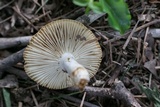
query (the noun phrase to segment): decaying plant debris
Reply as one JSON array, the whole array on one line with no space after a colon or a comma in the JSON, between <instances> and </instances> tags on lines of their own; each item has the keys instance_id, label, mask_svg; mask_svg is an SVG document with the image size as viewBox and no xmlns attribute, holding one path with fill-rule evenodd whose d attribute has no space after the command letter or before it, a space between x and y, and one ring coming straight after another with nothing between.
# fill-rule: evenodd
<instances>
[{"instance_id":1,"label":"decaying plant debris","mask_svg":"<svg viewBox=\"0 0 160 107\"><path fill-rule=\"evenodd\" d=\"M70 1L65 1L51 0L47 1L43 0L16 0L7 0L5 1L0 1L0 76L1 80L0 81L1 92L0 99L0 107L5 107L6 101L4 96L9 94L10 96L8 100L10 100L12 107L56 107L54 106L63 107L68 106L77 107L81 106L88 107L127 107L131 106L138 107L153 107L154 102L148 99L140 89L138 85L142 85L152 89L156 86L160 90L160 79L159 75L160 63L160 55L159 57L160 49L160 6L158 0L141 1L129 0L127 2L129 6L132 17L131 29L123 35L121 35L110 27L107 22L107 15L103 14L98 15L91 12L85 15L85 9L76 6ZM61 90L51 90L40 86L34 82L25 74L23 66L23 50L28 43L32 35L36 33L42 26L56 19L72 19L80 21L85 24L88 28L92 30L98 39L103 51L103 55L101 65L96 75L91 80L89 84L85 89L83 93L73 87ZM4 93L8 92L8 94Z\"/></svg>"}]
</instances>

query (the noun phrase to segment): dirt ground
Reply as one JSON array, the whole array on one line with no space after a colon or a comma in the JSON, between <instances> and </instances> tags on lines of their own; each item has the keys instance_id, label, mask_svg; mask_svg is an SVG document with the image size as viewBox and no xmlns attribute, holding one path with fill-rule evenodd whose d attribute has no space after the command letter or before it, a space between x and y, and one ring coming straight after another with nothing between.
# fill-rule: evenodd
<instances>
[{"instance_id":1,"label":"dirt ground","mask_svg":"<svg viewBox=\"0 0 160 107\"><path fill-rule=\"evenodd\" d=\"M43 87L39 85L27 76L24 70L23 50L27 45L31 37L43 26L52 21L60 19L71 19L75 20L86 14L85 13L85 8L79 7L73 4L71 0L4 0L0 0L0 70L0 107L83 107L148 107L160 107L160 75L159 77L160 67L160 0L126 0L132 17L131 22L131 27L125 34L121 35L115 30L108 25L107 14L102 15L91 23L85 22L85 24L95 35L97 37L102 50L102 60L98 71L83 91L81 91L73 86L66 89L56 90Z\"/></svg>"}]
</instances>

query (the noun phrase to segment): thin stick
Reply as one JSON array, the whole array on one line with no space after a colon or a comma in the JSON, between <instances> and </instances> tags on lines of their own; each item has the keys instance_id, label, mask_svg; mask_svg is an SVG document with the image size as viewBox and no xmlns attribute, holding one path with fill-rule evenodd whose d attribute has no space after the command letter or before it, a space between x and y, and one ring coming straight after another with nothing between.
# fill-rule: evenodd
<instances>
[{"instance_id":1,"label":"thin stick","mask_svg":"<svg viewBox=\"0 0 160 107\"><path fill-rule=\"evenodd\" d=\"M158 70L160 69L160 66L156 66L155 69Z\"/></svg>"},{"instance_id":2,"label":"thin stick","mask_svg":"<svg viewBox=\"0 0 160 107\"><path fill-rule=\"evenodd\" d=\"M145 55L145 51L147 46L145 45L147 45L146 42L147 37L149 29L149 27L147 27L144 40L143 43L143 51L142 56L142 60L144 63L146 58Z\"/></svg>"},{"instance_id":3,"label":"thin stick","mask_svg":"<svg viewBox=\"0 0 160 107\"><path fill-rule=\"evenodd\" d=\"M157 20L154 20L145 24L144 24L141 26L136 28L135 32L136 32L142 29L147 27L156 23L160 23L160 19L155 19Z\"/></svg>"},{"instance_id":4,"label":"thin stick","mask_svg":"<svg viewBox=\"0 0 160 107\"><path fill-rule=\"evenodd\" d=\"M160 23L160 19L156 19L154 20L142 25L142 26L136 28L135 32L140 31L140 30L145 28L156 23ZM131 32L128 32L124 35L126 36ZM153 31L151 30L151 32L155 32ZM157 38L159 38L158 36ZM154 35L153 36L154 38ZM155 36L155 38L156 38L156 37Z\"/></svg>"},{"instance_id":5,"label":"thin stick","mask_svg":"<svg viewBox=\"0 0 160 107\"><path fill-rule=\"evenodd\" d=\"M32 19L31 20L32 23L35 22L35 21L40 19L41 18L42 18L47 15L51 13L51 11L48 11L43 14L39 16Z\"/></svg>"},{"instance_id":6,"label":"thin stick","mask_svg":"<svg viewBox=\"0 0 160 107\"><path fill-rule=\"evenodd\" d=\"M120 81L115 81L113 86L111 87L113 88L106 88L92 87L86 86L84 91L87 92L88 95L103 97L114 98L122 101L126 103L124 104L128 107L134 106L135 107L141 107L132 94L125 88L124 84ZM74 91L78 91L78 89L76 88L70 87L72 88L68 88L68 90L73 92Z\"/></svg>"},{"instance_id":7,"label":"thin stick","mask_svg":"<svg viewBox=\"0 0 160 107\"><path fill-rule=\"evenodd\" d=\"M0 20L0 24L1 24L11 19L13 17L11 16L7 18L1 21Z\"/></svg>"},{"instance_id":8,"label":"thin stick","mask_svg":"<svg viewBox=\"0 0 160 107\"><path fill-rule=\"evenodd\" d=\"M18 102L18 107L23 107L23 103L22 102Z\"/></svg>"},{"instance_id":9,"label":"thin stick","mask_svg":"<svg viewBox=\"0 0 160 107\"><path fill-rule=\"evenodd\" d=\"M36 106L36 107L40 107L39 106L38 102L32 90L30 89L31 94L34 102Z\"/></svg>"},{"instance_id":10,"label":"thin stick","mask_svg":"<svg viewBox=\"0 0 160 107\"><path fill-rule=\"evenodd\" d=\"M141 40L142 42L141 38L138 38L138 46L136 55L137 57L137 64L138 64L140 57L141 44Z\"/></svg>"},{"instance_id":11,"label":"thin stick","mask_svg":"<svg viewBox=\"0 0 160 107\"><path fill-rule=\"evenodd\" d=\"M123 49L124 51L127 46L130 40L135 32L137 27L139 23L139 19L136 24L128 37L123 47Z\"/></svg>"},{"instance_id":12,"label":"thin stick","mask_svg":"<svg viewBox=\"0 0 160 107\"><path fill-rule=\"evenodd\" d=\"M139 19L136 24L130 34L125 43L123 47L123 49L124 51L127 46L134 33L136 32L136 29L140 21ZM142 13L143 14L145 12L146 8L145 8Z\"/></svg>"},{"instance_id":13,"label":"thin stick","mask_svg":"<svg viewBox=\"0 0 160 107\"><path fill-rule=\"evenodd\" d=\"M83 107L84 101L86 96L86 92L85 91L81 102L80 107Z\"/></svg>"},{"instance_id":14,"label":"thin stick","mask_svg":"<svg viewBox=\"0 0 160 107\"><path fill-rule=\"evenodd\" d=\"M1 10L6 7L10 5L10 4L14 2L14 0L10 1L10 2L6 4L1 6L0 9ZM3 2L2 1L2 3L3 3Z\"/></svg>"},{"instance_id":15,"label":"thin stick","mask_svg":"<svg viewBox=\"0 0 160 107\"><path fill-rule=\"evenodd\" d=\"M20 10L18 5L16 3L16 7L13 7L13 10L20 16L31 26L36 30L38 30L26 17L22 14Z\"/></svg>"},{"instance_id":16,"label":"thin stick","mask_svg":"<svg viewBox=\"0 0 160 107\"><path fill-rule=\"evenodd\" d=\"M109 48L110 58L111 64L113 62L112 51L112 46L110 41L108 41L109 43Z\"/></svg>"}]
</instances>

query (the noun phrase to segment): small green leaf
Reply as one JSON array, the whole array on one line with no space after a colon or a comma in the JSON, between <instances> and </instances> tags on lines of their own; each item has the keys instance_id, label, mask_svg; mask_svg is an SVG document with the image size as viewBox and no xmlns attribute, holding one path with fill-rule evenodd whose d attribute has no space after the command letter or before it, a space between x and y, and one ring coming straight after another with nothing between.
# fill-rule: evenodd
<instances>
[{"instance_id":1,"label":"small green leaf","mask_svg":"<svg viewBox=\"0 0 160 107\"><path fill-rule=\"evenodd\" d=\"M160 103L154 103L154 107L160 107Z\"/></svg>"},{"instance_id":2,"label":"small green leaf","mask_svg":"<svg viewBox=\"0 0 160 107\"><path fill-rule=\"evenodd\" d=\"M103 8L103 11L107 13L108 15L108 20L110 25L117 30L120 31L121 35L122 34L127 30L129 29L130 25L131 16L127 5L124 1L125 0L100 0L101 4Z\"/></svg>"},{"instance_id":3,"label":"small green leaf","mask_svg":"<svg viewBox=\"0 0 160 107\"><path fill-rule=\"evenodd\" d=\"M85 10L85 13L88 14L91 9L87 6Z\"/></svg>"},{"instance_id":4,"label":"small green leaf","mask_svg":"<svg viewBox=\"0 0 160 107\"><path fill-rule=\"evenodd\" d=\"M144 92L148 99L152 101L154 103L155 107L160 107L160 93L157 87L156 87L153 89L152 89L145 87L144 86L139 84L139 86L142 92Z\"/></svg>"},{"instance_id":5,"label":"small green leaf","mask_svg":"<svg viewBox=\"0 0 160 107\"><path fill-rule=\"evenodd\" d=\"M83 6L81 7L87 6L90 1L91 0L73 0L73 3L79 6Z\"/></svg>"},{"instance_id":6,"label":"small green leaf","mask_svg":"<svg viewBox=\"0 0 160 107\"><path fill-rule=\"evenodd\" d=\"M129 29L130 27L130 23L131 17L127 4L123 1L125 0L73 0L73 3L79 6L86 6L88 12L89 8L95 12L98 13L107 13L108 15L108 21L111 27L112 27L117 30L122 34L126 32L125 31Z\"/></svg>"},{"instance_id":7,"label":"small green leaf","mask_svg":"<svg viewBox=\"0 0 160 107\"><path fill-rule=\"evenodd\" d=\"M11 105L10 94L4 87L2 90L5 103L6 107L11 107Z\"/></svg>"},{"instance_id":8,"label":"small green leaf","mask_svg":"<svg viewBox=\"0 0 160 107\"><path fill-rule=\"evenodd\" d=\"M91 2L87 5L96 13L102 13L103 11L103 9L100 3L101 2Z\"/></svg>"}]
</instances>

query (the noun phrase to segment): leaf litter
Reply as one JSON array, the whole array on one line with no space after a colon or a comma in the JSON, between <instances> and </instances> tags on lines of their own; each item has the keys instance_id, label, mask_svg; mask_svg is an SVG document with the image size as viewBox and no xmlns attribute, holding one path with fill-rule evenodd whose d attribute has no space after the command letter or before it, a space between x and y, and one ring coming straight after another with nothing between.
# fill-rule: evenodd
<instances>
[{"instance_id":1,"label":"leaf litter","mask_svg":"<svg viewBox=\"0 0 160 107\"><path fill-rule=\"evenodd\" d=\"M141 106L148 107L148 106L153 107L154 101L148 99L138 85L140 84L151 89L147 92L155 92L150 90L156 86L158 91L160 88L160 79L159 75L160 67L160 11L159 1L157 0L142 1L136 0L130 0L126 2L129 6L132 17L132 23L130 30L123 35L121 35L111 28L108 24L106 20L107 16L103 16L92 23L89 27L95 34L99 40L103 53L103 59L100 67L96 75L90 80L89 86L103 88L110 88L117 79L122 81L124 85L133 95L137 99ZM16 0L8 0L4 1L0 1L0 38L19 37L30 36L34 34L44 25L54 20L65 18L75 19L84 14L85 12L84 8L77 7L71 1L45 0L20 0L14 1ZM52 90L42 87L38 85L27 77L24 72L23 66L24 62L21 61L7 70L2 76L0 81L1 87L1 91L4 96L0 96L1 101L0 102L1 107L10 107L11 104L14 107L37 107L35 106L44 107L67 106L78 107L81 103L83 93L78 93L73 95L69 95L69 97L58 97L62 94L74 93L67 90ZM91 95L86 95L83 103L84 107L95 106L99 106L103 107L107 106L111 107L118 107L126 105L122 101L110 98L103 97ZM16 52L25 46L21 45L14 47L12 47L5 49L0 50L0 59L3 59L11 54ZM7 77L12 75L10 79ZM77 99L74 103L73 99ZM135 26L138 21L139 19L139 23ZM128 38L128 41L126 45L125 44ZM132 35L129 37L132 31Z\"/></svg>"}]
</instances>

